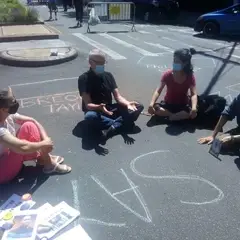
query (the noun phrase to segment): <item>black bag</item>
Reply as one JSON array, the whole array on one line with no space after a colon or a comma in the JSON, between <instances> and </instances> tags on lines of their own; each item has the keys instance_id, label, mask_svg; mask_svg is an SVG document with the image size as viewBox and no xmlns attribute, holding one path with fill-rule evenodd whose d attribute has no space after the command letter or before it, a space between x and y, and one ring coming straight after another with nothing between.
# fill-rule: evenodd
<instances>
[{"instance_id":1,"label":"black bag","mask_svg":"<svg viewBox=\"0 0 240 240\"><path fill-rule=\"evenodd\" d=\"M214 128L218 121L221 115L221 114L225 107L227 102L225 98L218 95L209 95L207 96L198 96L198 114L195 120L197 124L203 127L207 127Z\"/></svg>"}]
</instances>

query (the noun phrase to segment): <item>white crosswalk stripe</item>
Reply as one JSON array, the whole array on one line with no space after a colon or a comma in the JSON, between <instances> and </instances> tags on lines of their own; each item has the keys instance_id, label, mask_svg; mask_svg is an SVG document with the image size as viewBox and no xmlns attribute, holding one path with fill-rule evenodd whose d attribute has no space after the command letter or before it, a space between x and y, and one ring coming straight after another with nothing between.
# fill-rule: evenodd
<instances>
[{"instance_id":1,"label":"white crosswalk stripe","mask_svg":"<svg viewBox=\"0 0 240 240\"><path fill-rule=\"evenodd\" d=\"M79 38L85 42L89 44L95 48L101 49L101 51L102 51L113 59L116 60L122 60L127 58L123 56L116 52L112 50L106 46L95 41L84 35L80 33L74 33L73 35Z\"/></svg>"},{"instance_id":2,"label":"white crosswalk stripe","mask_svg":"<svg viewBox=\"0 0 240 240\"><path fill-rule=\"evenodd\" d=\"M143 55L144 56L158 56L158 54L147 51L134 45L119 39L110 35L106 33L100 33L99 35L104 37L115 42L116 43L128 48L129 48Z\"/></svg>"},{"instance_id":3,"label":"white crosswalk stripe","mask_svg":"<svg viewBox=\"0 0 240 240\"><path fill-rule=\"evenodd\" d=\"M221 50L221 56L223 57L227 55L232 43L218 40L208 39L204 39L192 36L193 31L189 28L177 28L162 26L161 27L157 26L152 27L150 26L145 26L147 31L141 30L145 27L141 24L141 28L136 32L124 32L120 31L115 33L104 31L93 34L74 33L72 34L85 43L86 49L90 49L92 47L100 49L111 58L115 60L133 60L137 62L141 57L156 57L161 56L164 54L170 54L179 48L194 48L197 50L205 52L211 52L208 54L218 55ZM232 55L232 58L240 59L239 49L237 47Z\"/></svg>"}]
</instances>

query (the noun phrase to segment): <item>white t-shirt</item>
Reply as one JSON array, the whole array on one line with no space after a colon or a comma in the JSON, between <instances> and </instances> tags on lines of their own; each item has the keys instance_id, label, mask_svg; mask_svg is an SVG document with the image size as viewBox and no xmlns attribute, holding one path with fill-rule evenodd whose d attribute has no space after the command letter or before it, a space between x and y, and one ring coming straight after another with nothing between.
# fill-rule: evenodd
<instances>
[{"instance_id":1,"label":"white t-shirt","mask_svg":"<svg viewBox=\"0 0 240 240\"><path fill-rule=\"evenodd\" d=\"M12 114L7 117L4 123L5 124L0 124L0 137L4 136L7 133L9 133L13 135L14 136L16 136L16 130L15 121L14 123L15 119L14 119L17 115L18 117L18 113L14 114ZM0 145L0 157L4 152L5 150L3 145L1 143Z\"/></svg>"}]
</instances>

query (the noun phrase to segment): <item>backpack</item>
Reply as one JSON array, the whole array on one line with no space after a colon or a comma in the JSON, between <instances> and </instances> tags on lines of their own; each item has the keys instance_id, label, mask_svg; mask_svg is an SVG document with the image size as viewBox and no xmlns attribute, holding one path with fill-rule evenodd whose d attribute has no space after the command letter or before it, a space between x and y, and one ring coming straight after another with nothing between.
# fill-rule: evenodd
<instances>
[{"instance_id":1,"label":"backpack","mask_svg":"<svg viewBox=\"0 0 240 240\"><path fill-rule=\"evenodd\" d=\"M197 124L203 127L207 127L214 128L218 121L220 117L222 112L225 108L227 102L225 98L218 95L209 95L207 96L198 96L198 114L195 120Z\"/></svg>"}]
</instances>

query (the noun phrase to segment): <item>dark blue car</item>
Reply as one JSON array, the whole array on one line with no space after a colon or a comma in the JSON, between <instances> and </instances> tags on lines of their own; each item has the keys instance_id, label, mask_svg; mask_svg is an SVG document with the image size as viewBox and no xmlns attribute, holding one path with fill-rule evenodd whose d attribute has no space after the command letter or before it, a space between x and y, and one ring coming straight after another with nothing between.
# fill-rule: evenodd
<instances>
[{"instance_id":1,"label":"dark blue car","mask_svg":"<svg viewBox=\"0 0 240 240\"><path fill-rule=\"evenodd\" d=\"M203 32L204 35L211 37L218 35L239 35L240 33L240 4L236 4L232 6L221 10L220 10L202 15L197 19L194 29L197 32Z\"/></svg>"}]
</instances>

